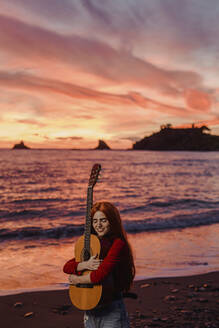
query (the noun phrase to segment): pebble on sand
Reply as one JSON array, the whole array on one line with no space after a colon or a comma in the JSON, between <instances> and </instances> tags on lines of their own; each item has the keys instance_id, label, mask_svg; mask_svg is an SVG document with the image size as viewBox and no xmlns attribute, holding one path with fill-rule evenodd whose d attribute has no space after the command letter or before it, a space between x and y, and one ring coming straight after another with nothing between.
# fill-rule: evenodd
<instances>
[{"instance_id":1,"label":"pebble on sand","mask_svg":"<svg viewBox=\"0 0 219 328\"><path fill-rule=\"evenodd\" d=\"M31 317L34 315L34 312L29 312L24 314L24 318Z\"/></svg>"},{"instance_id":2,"label":"pebble on sand","mask_svg":"<svg viewBox=\"0 0 219 328\"><path fill-rule=\"evenodd\" d=\"M14 302L14 307L22 307L23 305L23 303L21 302L16 302L15 304Z\"/></svg>"},{"instance_id":3,"label":"pebble on sand","mask_svg":"<svg viewBox=\"0 0 219 328\"><path fill-rule=\"evenodd\" d=\"M151 286L151 284L143 284L139 287L144 288L146 288Z\"/></svg>"}]
</instances>

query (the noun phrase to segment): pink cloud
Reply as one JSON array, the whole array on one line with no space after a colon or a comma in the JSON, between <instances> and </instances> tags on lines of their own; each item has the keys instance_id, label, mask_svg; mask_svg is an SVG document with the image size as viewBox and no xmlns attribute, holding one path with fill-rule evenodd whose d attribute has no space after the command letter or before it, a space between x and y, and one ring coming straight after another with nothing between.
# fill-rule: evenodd
<instances>
[{"instance_id":1,"label":"pink cloud","mask_svg":"<svg viewBox=\"0 0 219 328\"><path fill-rule=\"evenodd\" d=\"M207 111L209 111L211 108L212 102L211 98L209 94L203 91L192 89L187 89L185 93L185 97L187 105L193 109L204 112Z\"/></svg>"},{"instance_id":2,"label":"pink cloud","mask_svg":"<svg viewBox=\"0 0 219 328\"><path fill-rule=\"evenodd\" d=\"M190 113L184 108L167 105L143 96L139 93L133 92L126 94L115 94L103 92L98 91L68 83L55 80L36 77L29 74L21 73L10 74L6 72L0 72L0 85L11 88L29 90L33 90L37 92L62 94L72 98L79 99L84 101L89 100L97 102L101 104L107 104L120 106L123 105L131 106L135 105L147 109L151 109L157 111L165 112L173 115L177 115L183 117Z\"/></svg>"},{"instance_id":3,"label":"pink cloud","mask_svg":"<svg viewBox=\"0 0 219 328\"><path fill-rule=\"evenodd\" d=\"M69 36L63 35L7 17L0 15L0 44L2 51L21 59L24 58L28 62L36 66L37 61L43 62L44 60L48 65L56 67L57 61L71 67L73 72L75 69L98 76L112 83L127 84L138 86L143 86L157 90L162 93L174 96L181 96L187 85L200 86L203 80L200 75L191 71L185 71L169 70L155 66L151 63L136 57L130 53L115 49L103 42L92 39L74 35Z\"/></svg>"},{"instance_id":4,"label":"pink cloud","mask_svg":"<svg viewBox=\"0 0 219 328\"><path fill-rule=\"evenodd\" d=\"M58 137L54 139L59 140L77 140L75 141L80 140L85 139L82 137L74 136L70 136L68 137Z\"/></svg>"},{"instance_id":5,"label":"pink cloud","mask_svg":"<svg viewBox=\"0 0 219 328\"><path fill-rule=\"evenodd\" d=\"M25 119L19 119L21 120L16 120L17 123L27 124L28 125L34 125L40 127L44 127L47 125L45 124L35 120Z\"/></svg>"}]
</instances>

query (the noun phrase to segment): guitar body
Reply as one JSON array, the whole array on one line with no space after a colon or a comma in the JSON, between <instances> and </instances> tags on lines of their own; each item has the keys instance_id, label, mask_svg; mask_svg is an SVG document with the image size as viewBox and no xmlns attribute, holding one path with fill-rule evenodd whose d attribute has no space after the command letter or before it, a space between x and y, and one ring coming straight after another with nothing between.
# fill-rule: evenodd
<instances>
[{"instance_id":1,"label":"guitar body","mask_svg":"<svg viewBox=\"0 0 219 328\"><path fill-rule=\"evenodd\" d=\"M97 306L101 298L102 292L102 286L100 285L93 285L91 284L86 287L79 287L75 285L70 285L69 289L69 293L71 301L78 309L84 310L88 310L92 309ZM77 240L75 247L75 260L78 262L82 262L84 257L84 235ZM99 257L100 251L100 242L96 235L90 234L90 256L92 256L98 254ZM87 274L92 271L89 271L88 270L83 272L83 274Z\"/></svg>"}]
</instances>

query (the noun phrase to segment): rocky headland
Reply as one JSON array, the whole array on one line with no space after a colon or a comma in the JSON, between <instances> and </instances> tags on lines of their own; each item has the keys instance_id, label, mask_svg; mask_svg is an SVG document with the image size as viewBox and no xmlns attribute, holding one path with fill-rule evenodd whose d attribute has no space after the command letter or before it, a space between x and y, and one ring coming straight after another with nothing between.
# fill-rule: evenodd
<instances>
[{"instance_id":1,"label":"rocky headland","mask_svg":"<svg viewBox=\"0 0 219 328\"><path fill-rule=\"evenodd\" d=\"M180 150L189 151L219 151L219 136L213 135L210 134L210 130L207 126L195 127L193 124L191 128L174 128L169 124L161 126L160 132L154 133L150 136L144 138L134 144L132 148L134 150L171 150L176 151Z\"/></svg>"}]
</instances>

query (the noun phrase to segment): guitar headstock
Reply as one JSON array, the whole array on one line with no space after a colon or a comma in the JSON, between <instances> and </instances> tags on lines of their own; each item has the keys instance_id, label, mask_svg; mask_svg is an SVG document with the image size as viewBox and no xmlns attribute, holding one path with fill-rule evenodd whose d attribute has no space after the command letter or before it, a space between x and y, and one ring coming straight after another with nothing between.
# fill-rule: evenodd
<instances>
[{"instance_id":1,"label":"guitar headstock","mask_svg":"<svg viewBox=\"0 0 219 328\"><path fill-rule=\"evenodd\" d=\"M89 181L88 186L88 187L92 187L92 189L95 185L98 179L99 174L101 169L101 165L99 164L94 164L92 168Z\"/></svg>"}]
</instances>

